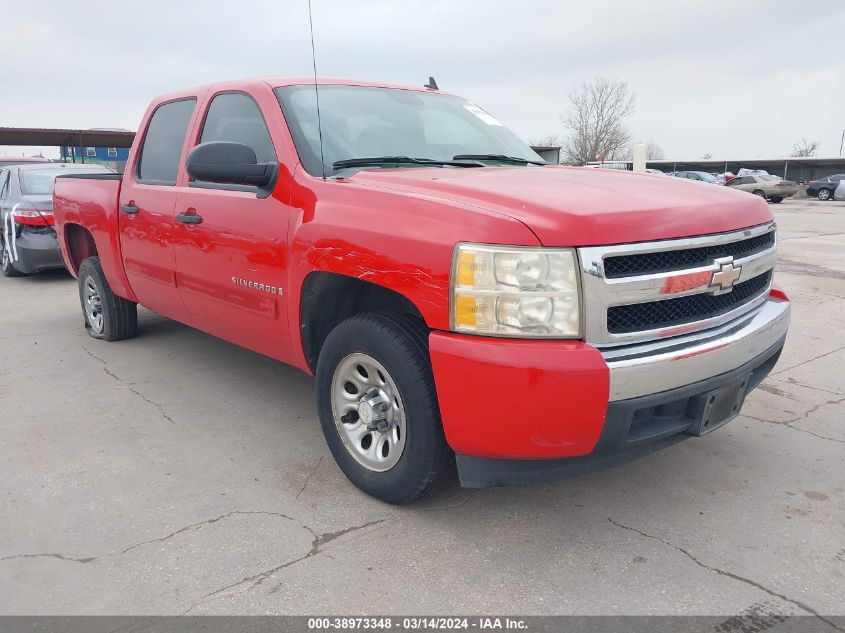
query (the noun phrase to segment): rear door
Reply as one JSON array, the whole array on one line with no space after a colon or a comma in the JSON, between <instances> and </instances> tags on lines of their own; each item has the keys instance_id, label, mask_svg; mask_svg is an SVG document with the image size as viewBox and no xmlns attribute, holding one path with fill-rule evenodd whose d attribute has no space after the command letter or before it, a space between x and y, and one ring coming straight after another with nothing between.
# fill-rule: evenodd
<instances>
[{"instance_id":1,"label":"rear door","mask_svg":"<svg viewBox=\"0 0 845 633\"><path fill-rule=\"evenodd\" d=\"M180 160L184 152L188 129L196 106L196 98L185 98L158 105L151 116L133 165L129 166L119 196L119 227L121 248L126 275L132 289L140 303L154 311L180 321L186 321L187 317L176 282L176 264L173 238L176 227L175 212L177 179Z\"/></svg>"},{"instance_id":2,"label":"rear door","mask_svg":"<svg viewBox=\"0 0 845 633\"><path fill-rule=\"evenodd\" d=\"M177 229L176 252L176 276L190 323L200 329L245 347L281 359L288 357L290 347L284 302L287 258L288 205L274 196L260 197L255 187L188 181L180 188L175 209L184 221ZM266 121L281 115L277 101L268 88L263 111L255 97L241 91L223 91L209 97L201 126L195 133L195 144L213 141L225 141L245 144L254 150L259 163L279 161Z\"/></svg>"}]
</instances>

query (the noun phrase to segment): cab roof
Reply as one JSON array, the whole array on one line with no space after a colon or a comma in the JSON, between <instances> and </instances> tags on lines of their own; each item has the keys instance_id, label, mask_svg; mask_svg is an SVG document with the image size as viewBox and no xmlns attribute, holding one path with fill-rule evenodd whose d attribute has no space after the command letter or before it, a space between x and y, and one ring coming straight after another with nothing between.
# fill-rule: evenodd
<instances>
[{"instance_id":1,"label":"cab roof","mask_svg":"<svg viewBox=\"0 0 845 633\"><path fill-rule=\"evenodd\" d=\"M245 90L251 88L268 86L274 88L302 85L314 85L316 80L312 77L299 78L283 77L260 77L254 78L231 80L198 86L185 90L159 96L154 101L158 103L191 96L201 96L209 92L215 92L223 90ZM316 82L318 86L333 85L381 88L415 91L455 96L450 93L421 86L412 86L350 79L332 78L317 78Z\"/></svg>"}]
</instances>

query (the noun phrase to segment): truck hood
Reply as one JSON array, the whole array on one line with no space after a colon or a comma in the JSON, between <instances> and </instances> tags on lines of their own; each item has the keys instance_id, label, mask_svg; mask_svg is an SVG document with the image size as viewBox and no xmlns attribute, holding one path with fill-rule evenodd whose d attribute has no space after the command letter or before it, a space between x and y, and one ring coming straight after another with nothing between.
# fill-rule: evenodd
<instances>
[{"instance_id":1,"label":"truck hood","mask_svg":"<svg viewBox=\"0 0 845 633\"><path fill-rule=\"evenodd\" d=\"M390 189L408 195L429 196L467 204L510 216L528 226L545 246L592 246L686 237L736 230L770 221L772 216L765 201L756 196L720 186L671 177L606 169L550 167L423 168L363 170L348 179L361 185Z\"/></svg>"}]
</instances>

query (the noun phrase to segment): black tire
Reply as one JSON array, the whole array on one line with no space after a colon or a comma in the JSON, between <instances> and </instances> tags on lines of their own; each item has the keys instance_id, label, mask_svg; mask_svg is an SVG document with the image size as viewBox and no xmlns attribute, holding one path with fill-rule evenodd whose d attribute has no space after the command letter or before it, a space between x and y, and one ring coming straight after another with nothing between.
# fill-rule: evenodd
<instances>
[{"instance_id":1,"label":"black tire","mask_svg":"<svg viewBox=\"0 0 845 633\"><path fill-rule=\"evenodd\" d=\"M755 190L754 192L753 190L753 195L755 195L764 199L765 200L766 199L766 195L764 191L760 190Z\"/></svg>"},{"instance_id":2,"label":"black tire","mask_svg":"<svg viewBox=\"0 0 845 633\"><path fill-rule=\"evenodd\" d=\"M833 193L830 189L824 188L820 188L817 193L817 198L822 201L827 201L832 199L832 193Z\"/></svg>"},{"instance_id":3,"label":"black tire","mask_svg":"<svg viewBox=\"0 0 845 633\"><path fill-rule=\"evenodd\" d=\"M771 200L772 203L780 203L782 202L784 198L780 197L775 197L771 198Z\"/></svg>"},{"instance_id":4,"label":"black tire","mask_svg":"<svg viewBox=\"0 0 845 633\"><path fill-rule=\"evenodd\" d=\"M0 264L3 275L10 278L24 276L24 273L17 270L11 260L10 253L7 251L4 238L0 236L0 258L2 258L2 264Z\"/></svg>"},{"instance_id":5,"label":"black tire","mask_svg":"<svg viewBox=\"0 0 845 633\"><path fill-rule=\"evenodd\" d=\"M104 274L98 257L89 257L84 260L80 266L78 275L80 300L86 329L93 338L109 341L116 341L134 337L137 333L137 304L114 294L109 285ZM101 318L99 323L96 318L90 317L86 306L87 302L86 293L92 283L99 296L98 305Z\"/></svg>"},{"instance_id":6,"label":"black tire","mask_svg":"<svg viewBox=\"0 0 845 633\"><path fill-rule=\"evenodd\" d=\"M321 424L327 443L338 466L353 484L371 496L391 504L405 504L431 492L448 479L448 474L453 472L454 458L444 438L428 349L428 331L419 319L406 315L368 313L349 318L334 328L327 338L320 352L316 374L317 405ZM405 412L405 445L399 461L386 471L376 472L359 463L344 443L334 419L332 407L332 384L335 372L341 362L353 353L366 354L383 366L396 384Z\"/></svg>"}]
</instances>

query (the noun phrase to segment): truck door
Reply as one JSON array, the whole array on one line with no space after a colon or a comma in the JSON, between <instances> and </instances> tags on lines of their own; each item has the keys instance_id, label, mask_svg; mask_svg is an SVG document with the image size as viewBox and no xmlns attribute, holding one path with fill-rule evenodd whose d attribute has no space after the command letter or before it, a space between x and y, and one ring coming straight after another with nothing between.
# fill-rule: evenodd
<instances>
[{"instance_id":1,"label":"truck door","mask_svg":"<svg viewBox=\"0 0 845 633\"><path fill-rule=\"evenodd\" d=\"M196 104L196 98L187 98L158 105L151 116L134 164L128 168L119 196L119 223L120 243L125 270L130 286L141 304L158 313L185 322L187 317L176 282L176 265L173 234L176 229L175 211L178 168Z\"/></svg>"},{"instance_id":2,"label":"truck door","mask_svg":"<svg viewBox=\"0 0 845 633\"><path fill-rule=\"evenodd\" d=\"M286 290L288 204L272 196L260 198L255 187L188 181L186 187L180 187L176 205L177 219L182 221L177 229L176 254L176 277L190 323L200 329L240 345L281 360L287 360L290 346L286 312L283 308ZM253 97L243 92L221 92L210 98L202 125L195 135L196 143L215 141L240 142L252 148L259 162L277 162L277 154L260 107Z\"/></svg>"}]
</instances>

